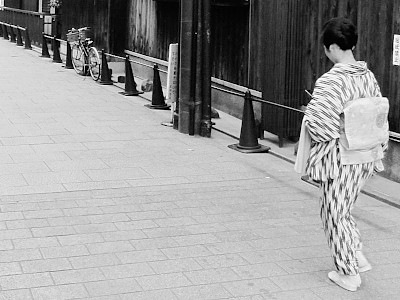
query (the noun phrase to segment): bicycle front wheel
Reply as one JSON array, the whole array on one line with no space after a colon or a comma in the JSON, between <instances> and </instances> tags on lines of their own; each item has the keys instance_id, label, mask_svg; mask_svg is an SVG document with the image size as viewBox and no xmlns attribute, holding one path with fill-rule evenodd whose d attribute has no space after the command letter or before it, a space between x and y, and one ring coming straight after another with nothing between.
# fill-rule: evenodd
<instances>
[{"instance_id":1,"label":"bicycle front wheel","mask_svg":"<svg viewBox=\"0 0 400 300\"><path fill-rule=\"evenodd\" d=\"M86 75L85 62L85 55L81 48L79 44L73 44L71 47L71 53L72 63L75 70L79 75Z\"/></svg>"},{"instance_id":2,"label":"bicycle front wheel","mask_svg":"<svg viewBox=\"0 0 400 300\"><path fill-rule=\"evenodd\" d=\"M88 58L89 70L91 77L96 81L100 78L101 72L101 63L99 54L96 48L92 47L89 50Z\"/></svg>"}]
</instances>

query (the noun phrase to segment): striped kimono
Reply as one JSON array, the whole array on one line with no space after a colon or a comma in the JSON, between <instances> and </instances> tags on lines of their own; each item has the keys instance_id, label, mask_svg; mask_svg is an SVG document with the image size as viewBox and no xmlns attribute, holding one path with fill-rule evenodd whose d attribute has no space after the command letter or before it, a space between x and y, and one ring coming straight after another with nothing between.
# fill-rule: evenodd
<instances>
[{"instance_id":1,"label":"striped kimono","mask_svg":"<svg viewBox=\"0 0 400 300\"><path fill-rule=\"evenodd\" d=\"M374 75L367 67L366 63L361 61L354 64L335 64L332 69L317 80L313 94L313 98L308 105L305 114L305 122L312 140L309 159L306 170L308 175L314 180L320 182L321 197L320 202L320 213L324 229L336 268L340 272L347 275L353 275L358 274L358 266L355 257L356 250L361 250L362 245L359 231L351 214L352 207L356 200L364 183L373 174L375 162L359 164L342 165L338 142L340 126L340 115L343 111L344 103L353 99L365 97L382 96Z\"/></svg>"}]
</instances>

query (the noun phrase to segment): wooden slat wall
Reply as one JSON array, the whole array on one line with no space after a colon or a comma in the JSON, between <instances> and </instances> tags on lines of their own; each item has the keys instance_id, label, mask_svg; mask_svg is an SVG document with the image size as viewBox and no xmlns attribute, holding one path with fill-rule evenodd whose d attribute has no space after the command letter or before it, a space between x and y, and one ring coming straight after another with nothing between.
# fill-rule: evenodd
<instances>
[{"instance_id":1,"label":"wooden slat wall","mask_svg":"<svg viewBox=\"0 0 400 300\"><path fill-rule=\"evenodd\" d=\"M391 99L390 120L390 129L395 132L400 133L400 79L400 66L393 66L391 65L387 68L390 75L388 91L383 92ZM390 41L393 41L393 34L400 34L400 1L394 1L393 6L393 12L392 28L391 26L392 36L388 39L387 43L390 44Z\"/></svg>"},{"instance_id":2,"label":"wooden slat wall","mask_svg":"<svg viewBox=\"0 0 400 300\"><path fill-rule=\"evenodd\" d=\"M360 31L361 43L359 51L359 56L368 62L370 68L375 74L380 85L383 95L388 97L390 102L390 130L400 133L400 102L399 92L400 84L400 66L392 66L393 34L400 34L400 5L399 1L384 0L380 1L370 1L366 7L363 1L359 0L359 5L360 9L359 13L361 21L359 27L363 29Z\"/></svg>"},{"instance_id":3,"label":"wooden slat wall","mask_svg":"<svg viewBox=\"0 0 400 300\"><path fill-rule=\"evenodd\" d=\"M109 2L110 10L108 34L108 44L109 48L105 49L116 55L125 56L126 43L127 33L127 19L128 15L127 10L127 0L108 0Z\"/></svg>"},{"instance_id":4,"label":"wooden slat wall","mask_svg":"<svg viewBox=\"0 0 400 300\"><path fill-rule=\"evenodd\" d=\"M168 60L168 55L169 45L172 43L179 43L179 2L157 2L157 20L158 26L157 35L155 49L156 57L164 60Z\"/></svg>"},{"instance_id":5,"label":"wooden slat wall","mask_svg":"<svg viewBox=\"0 0 400 300\"><path fill-rule=\"evenodd\" d=\"M143 54L159 58L156 52L156 30L157 26L156 7L156 2L152 0L131 0L128 5L128 44L128 49Z\"/></svg>"},{"instance_id":6,"label":"wooden slat wall","mask_svg":"<svg viewBox=\"0 0 400 300\"><path fill-rule=\"evenodd\" d=\"M359 29L359 42L356 48L356 58L367 61L370 68L375 74L380 85L383 95L388 97L391 105L390 120L390 130L400 133L400 100L399 96L400 80L400 67L392 65L392 52L393 34L400 34L400 1L386 0L379 1L369 0L281 0L259 1L253 0L259 11L264 16L254 17L253 27L260 27L266 29L261 32L264 43L259 44L260 49L250 51L258 54L257 57L265 57L262 64L250 64L251 74L263 74L264 83L256 79L252 82L258 82L252 88L261 89L266 100L297 107L308 102L303 89L312 89L317 78L332 67L332 63L326 58L320 41L321 29L323 24L332 17L342 16L352 19ZM292 113L283 113L264 105L263 112L263 124L266 130L280 135L284 137L296 136L299 124L298 117ZM254 10L255 16L258 11Z\"/></svg>"},{"instance_id":7,"label":"wooden slat wall","mask_svg":"<svg viewBox=\"0 0 400 300\"><path fill-rule=\"evenodd\" d=\"M22 9L27 10L33 11L37 12L38 10L38 1L36 0L22 0L21 3L22 1L21 5Z\"/></svg>"},{"instance_id":8,"label":"wooden slat wall","mask_svg":"<svg viewBox=\"0 0 400 300\"><path fill-rule=\"evenodd\" d=\"M211 14L212 40L212 54L214 61L212 72L212 76L241 85L248 85L248 21L249 17L248 6L223 6L213 5ZM128 7L128 49L143 54L166 60L167 58L169 44L178 42L179 34L179 3L171 1L135 0L130 0Z\"/></svg>"},{"instance_id":9,"label":"wooden slat wall","mask_svg":"<svg viewBox=\"0 0 400 300\"><path fill-rule=\"evenodd\" d=\"M211 7L211 39L212 57L214 58L212 70L212 76L224 80L247 87L248 83L248 32L249 6L220 6L216 5Z\"/></svg>"},{"instance_id":10,"label":"wooden slat wall","mask_svg":"<svg viewBox=\"0 0 400 300\"><path fill-rule=\"evenodd\" d=\"M375 74L381 88L383 95L388 97L391 105L390 114L390 129L396 132L400 132L400 123L397 121L400 116L400 102L399 93L400 83L399 79L400 71L400 67L392 65L392 47L394 34L400 34L399 26L400 22L400 1L386 0L377 1L371 0L330 0L319 4L322 12L322 20L320 28L325 21L332 17L343 16L350 18L358 26L359 40L355 53L357 59L366 61L369 67ZM326 57L318 73L320 75L331 67L332 64L327 62ZM330 7L337 8L332 10Z\"/></svg>"},{"instance_id":11,"label":"wooden slat wall","mask_svg":"<svg viewBox=\"0 0 400 300\"><path fill-rule=\"evenodd\" d=\"M251 13L246 6L233 8L213 6L212 10L213 28L213 76L263 92L264 99L297 107L308 102L303 89L312 89L316 79L333 66L325 56L320 41L321 28L324 22L333 17L344 16L352 19L359 29L359 41L356 51L357 58L368 62L370 69L375 73L383 94L390 99L390 129L400 134L400 66L392 66L393 34L400 34L400 1L385 0L250 0ZM177 42L179 23L179 7L176 1L159 2L151 0L64 0L61 8L62 18L62 39L71 27L89 26L93 28L95 45L112 52L116 49L121 50L126 37L126 48L130 50L165 60L167 56L168 44ZM283 136L292 136L298 133L298 118L295 114L265 106L263 112L265 129ZM37 1L19 0L6 0L4 4L18 8L24 5L36 5ZM114 7L110 21L108 15L109 3ZM126 23L125 31L122 24L114 24L119 21ZM124 21L126 11L128 21ZM45 5L49 0L44 0Z\"/></svg>"},{"instance_id":12,"label":"wooden slat wall","mask_svg":"<svg viewBox=\"0 0 400 300\"><path fill-rule=\"evenodd\" d=\"M325 56L320 40L321 29L324 22L333 17L340 16L350 17L358 26L360 37L356 52L357 58L368 62L370 68L376 75L384 95L390 99L390 130L400 133L400 100L399 96L400 74L400 67L392 65L392 52L393 34L400 34L400 1L386 0L251 0L251 17L248 7L233 8L212 6L213 34L213 76L263 92L264 99L298 108L308 101L304 89L312 90L316 79L333 66ZM179 8L177 2L159 2L151 0L127 0L126 49L165 60L167 58L168 44L177 42L179 23ZM62 11L71 13L63 13L63 34L70 27L89 26L94 28L96 44L100 47L106 46L110 41L107 13L107 0L64 0ZM265 106L263 112L265 129L283 136L296 136L298 131L298 115ZM118 32L111 36L118 38Z\"/></svg>"},{"instance_id":13,"label":"wooden slat wall","mask_svg":"<svg viewBox=\"0 0 400 300\"><path fill-rule=\"evenodd\" d=\"M254 66L254 72L262 72L261 90L263 91L263 98L267 100L283 104L285 96L285 70L287 45L286 41L287 37L287 27L286 29L288 5L287 1L274 0L263 2L266 15L260 16L258 26L263 27L263 39L261 45L260 53L263 53L263 63ZM271 132L275 133L281 136L285 134L281 131L285 128L284 110L268 105L263 105L263 122L264 128Z\"/></svg>"},{"instance_id":14,"label":"wooden slat wall","mask_svg":"<svg viewBox=\"0 0 400 300\"><path fill-rule=\"evenodd\" d=\"M265 54L263 50L264 39L266 38L265 29L261 21L263 17L267 15L267 9L269 8L260 1L249 0L251 1L250 6L250 25L249 40L250 44L249 53L249 75L248 82L247 86L252 89L261 90L262 83L264 80L264 76L259 72L264 69L259 67L259 62L263 62Z\"/></svg>"},{"instance_id":15,"label":"wooden slat wall","mask_svg":"<svg viewBox=\"0 0 400 300\"><path fill-rule=\"evenodd\" d=\"M179 39L179 2L173 1L159 2L152 0L130 0L128 6L128 28L127 47L129 50L160 59L167 60L168 56L168 51L170 43L178 43Z\"/></svg>"},{"instance_id":16,"label":"wooden slat wall","mask_svg":"<svg viewBox=\"0 0 400 300\"><path fill-rule=\"evenodd\" d=\"M306 104L307 94L303 91L306 87L305 77L298 75L303 73L303 68L307 61L304 58L306 57L305 52L305 30L306 24L304 16L306 12L303 0L293 0L288 3L289 16L287 20L287 30L288 34L286 40L287 47L285 61L286 62L284 78L286 83L283 103L291 107L300 108L300 105ZM302 115L296 112L290 111L285 111L284 114L286 121L287 134L289 137L298 135L301 122Z\"/></svg>"},{"instance_id":17,"label":"wooden slat wall","mask_svg":"<svg viewBox=\"0 0 400 300\"><path fill-rule=\"evenodd\" d=\"M21 1L19 0L15 1L17 0L4 0L4 5L11 8L21 9Z\"/></svg>"},{"instance_id":18,"label":"wooden slat wall","mask_svg":"<svg viewBox=\"0 0 400 300\"><path fill-rule=\"evenodd\" d=\"M108 0L66 0L68 1L63 1L61 27L62 38L66 38L65 33L66 35L68 29L89 26L93 30L95 46L100 49L104 48L108 50L109 42L109 32L108 9Z\"/></svg>"}]
</instances>

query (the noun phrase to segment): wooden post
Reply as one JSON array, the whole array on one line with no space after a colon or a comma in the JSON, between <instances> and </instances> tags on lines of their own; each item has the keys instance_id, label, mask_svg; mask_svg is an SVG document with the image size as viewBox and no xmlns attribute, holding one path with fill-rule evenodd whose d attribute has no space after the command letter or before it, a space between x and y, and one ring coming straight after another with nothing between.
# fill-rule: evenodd
<instances>
[{"instance_id":1,"label":"wooden post","mask_svg":"<svg viewBox=\"0 0 400 300\"><path fill-rule=\"evenodd\" d=\"M209 28L210 20L210 0L186 0L180 2L181 19L180 36L180 56L179 79L179 117L178 128L180 132L192 135L199 134L210 137L211 127L211 85L210 62L210 40L209 36L210 32Z\"/></svg>"},{"instance_id":2,"label":"wooden post","mask_svg":"<svg viewBox=\"0 0 400 300\"><path fill-rule=\"evenodd\" d=\"M202 91L203 96L202 111L202 118L200 128L200 135L204 137L211 137L211 130L212 126L211 117L211 63L210 54L211 28L210 24L211 16L211 5L210 0L203 0L203 14L202 27L203 31L202 36L202 41L203 53L202 60L203 72L201 72L203 75L201 79L202 83Z\"/></svg>"}]
</instances>

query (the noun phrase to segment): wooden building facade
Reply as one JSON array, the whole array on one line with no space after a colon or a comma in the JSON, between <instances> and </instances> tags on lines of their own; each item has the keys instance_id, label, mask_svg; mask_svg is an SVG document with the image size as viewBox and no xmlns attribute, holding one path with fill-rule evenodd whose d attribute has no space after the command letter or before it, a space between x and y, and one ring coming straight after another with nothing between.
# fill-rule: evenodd
<instances>
[{"instance_id":1,"label":"wooden building facade","mask_svg":"<svg viewBox=\"0 0 400 300\"><path fill-rule=\"evenodd\" d=\"M263 81L260 86L264 97L280 103L294 107L298 107L308 101L305 89L312 90L317 78L333 66L325 56L320 39L322 25L332 17L346 17L352 20L357 26L359 35L359 41L355 50L356 58L367 62L369 67L376 76L384 96L389 98L391 107L390 112L390 130L400 134L400 105L399 89L400 85L400 66L393 66L393 42L395 34L400 34L400 2L391 0L374 1L370 0L291 0L287 1L275 0L258 1L259 5L258 13L263 16L260 23L256 25L265 28L261 43L265 58ZM295 117L275 109L275 112L268 114L269 107L264 107L265 115L269 116L265 120L266 128L272 127L280 121L285 123L286 135L295 135L298 129L293 120ZM278 116L278 120L273 118Z\"/></svg>"},{"instance_id":2,"label":"wooden building facade","mask_svg":"<svg viewBox=\"0 0 400 300\"><path fill-rule=\"evenodd\" d=\"M377 1L373 0L211 0L211 32L212 76L225 81L262 92L263 99L296 108L306 104L309 100L304 90L312 90L316 79L330 68L331 64L325 56L320 40L321 29L324 22L333 17L342 16L350 18L359 28L359 42L356 48L356 58L367 61L371 70L375 73L383 93L390 101L390 130L400 134L400 91L400 66L393 66L393 40L395 34L400 34L400 1L386 0ZM61 18L60 34L63 39L69 28L87 26L92 27L96 46L114 54L123 54L125 49L160 59L167 60L169 44L178 42L180 22L179 0L64 0L59 11ZM284 137L292 137L298 134L299 114L265 104L262 109L262 121L264 129ZM6 6L30 10L47 10L49 0L3 0Z\"/></svg>"},{"instance_id":3,"label":"wooden building facade","mask_svg":"<svg viewBox=\"0 0 400 300\"><path fill-rule=\"evenodd\" d=\"M8 7L13 8L31 11L38 12L42 12L43 7L47 7L49 0L45 0L43 4L43 0L4 0L4 5Z\"/></svg>"},{"instance_id":4,"label":"wooden building facade","mask_svg":"<svg viewBox=\"0 0 400 300\"><path fill-rule=\"evenodd\" d=\"M386 0L379 1L369 0L239 0L214 0L212 4L211 18L213 66L212 75L217 78L263 92L263 96L266 100L297 108L308 103L309 98L304 90L312 91L316 79L333 66L325 56L320 40L321 28L326 21L333 17L341 16L350 18L358 27L359 35L359 42L355 52L357 59L364 60L368 63L370 69L375 73L384 95L390 99L390 131L400 133L400 125L397 121L400 117L400 67L392 65L393 55L393 42L394 34L400 34L400 1ZM179 34L179 4L177 0L128 0L128 22L127 49L158 58L166 60L168 44L178 42ZM287 137L298 136L300 114L266 105L263 108L263 125L266 130Z\"/></svg>"},{"instance_id":5,"label":"wooden building facade","mask_svg":"<svg viewBox=\"0 0 400 300\"><path fill-rule=\"evenodd\" d=\"M332 67L332 63L326 58L320 38L323 24L333 17L346 17L352 20L358 28L359 41L355 51L356 59L365 61L376 76L382 92L390 101L389 123L392 140L384 162L386 169L384 176L400 182L399 164L400 160L400 66L394 64L394 35L400 35L400 1L385 0L213 0L211 10L211 34L212 76L224 81L262 92L262 99L295 108L308 104L309 98L304 90L312 91L316 80ZM176 0L129 0L128 9L128 25L127 48L154 57L166 59L167 44L177 42L179 25L175 17L179 8ZM302 113L292 111L268 104L263 104L260 110L261 128L278 136L280 140L284 138L293 139L298 138ZM221 109L238 116L242 112L243 102L228 95L217 99L213 98L211 103L221 105Z\"/></svg>"},{"instance_id":6,"label":"wooden building facade","mask_svg":"<svg viewBox=\"0 0 400 300\"><path fill-rule=\"evenodd\" d=\"M61 19L61 27L60 31L61 37L65 39L69 29L74 28L78 28L87 26L92 28L95 45L100 49L105 49L107 52L115 54L123 54L126 45L127 27L127 0L64 0L59 12Z\"/></svg>"}]
</instances>

